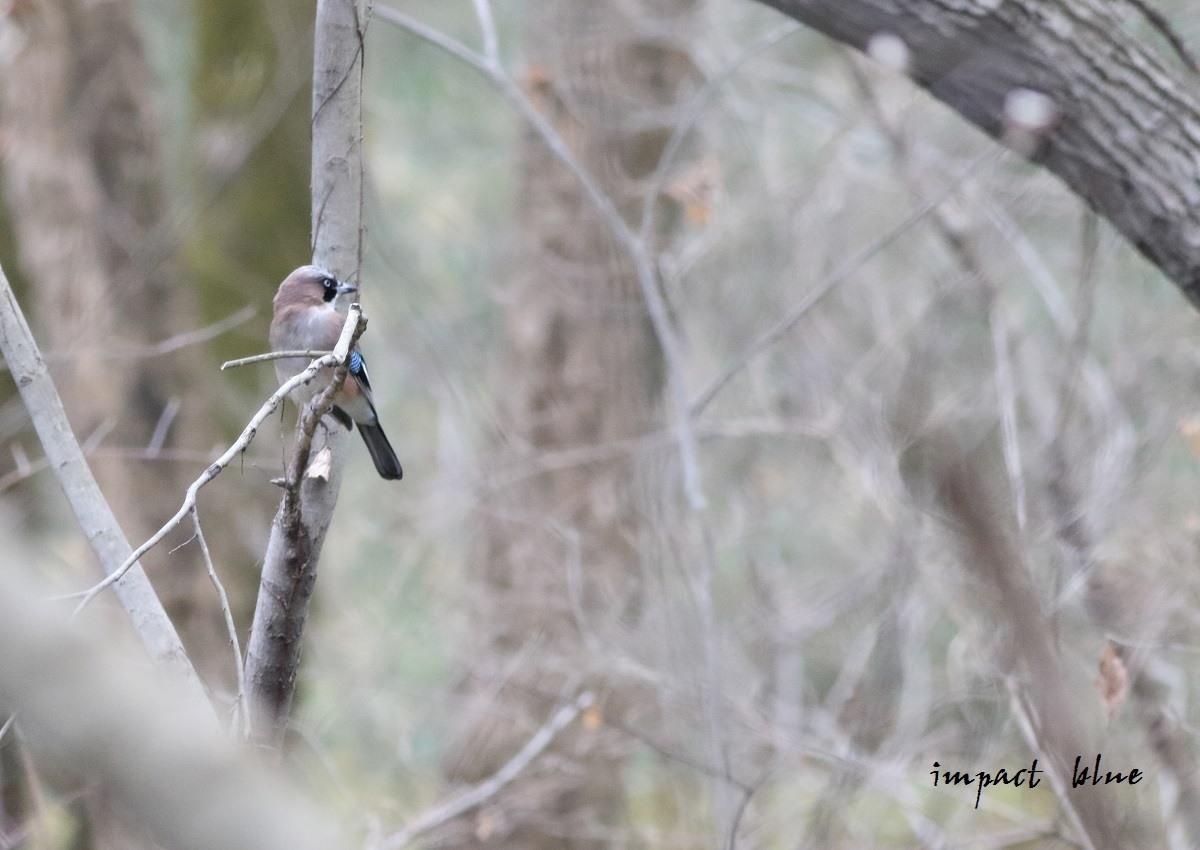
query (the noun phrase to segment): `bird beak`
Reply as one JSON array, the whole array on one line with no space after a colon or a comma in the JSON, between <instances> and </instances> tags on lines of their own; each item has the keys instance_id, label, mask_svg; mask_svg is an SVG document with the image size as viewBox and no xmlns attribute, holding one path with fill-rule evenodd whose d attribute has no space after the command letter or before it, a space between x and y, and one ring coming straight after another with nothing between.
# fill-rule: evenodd
<instances>
[{"instance_id":1,"label":"bird beak","mask_svg":"<svg viewBox=\"0 0 1200 850\"><path fill-rule=\"evenodd\" d=\"M357 286L352 284L340 283L336 288L336 292L339 294L345 294L355 292L359 289Z\"/></svg>"}]
</instances>

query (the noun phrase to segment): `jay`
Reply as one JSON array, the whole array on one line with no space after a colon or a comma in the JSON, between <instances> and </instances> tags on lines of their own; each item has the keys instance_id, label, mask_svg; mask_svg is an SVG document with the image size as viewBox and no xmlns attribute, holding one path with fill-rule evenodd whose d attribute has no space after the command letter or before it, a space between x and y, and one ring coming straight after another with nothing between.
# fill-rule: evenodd
<instances>
[{"instance_id":1,"label":"jay","mask_svg":"<svg viewBox=\"0 0 1200 850\"><path fill-rule=\"evenodd\" d=\"M283 280L273 301L273 314L269 337L272 350L332 350L338 341L345 319L335 306L337 296L358 291L356 286L339 282L330 271L316 266L306 265L296 269ZM349 374L334 398L335 405L330 413L349 430L357 425L377 470L383 479L394 480L402 478L402 468L380 425L364 360L358 350L350 351ZM276 361L277 376L282 383L302 371L311 361L306 358L287 358ZM309 401L329 384L333 371L327 369L308 384L301 386L302 403Z\"/></svg>"}]
</instances>

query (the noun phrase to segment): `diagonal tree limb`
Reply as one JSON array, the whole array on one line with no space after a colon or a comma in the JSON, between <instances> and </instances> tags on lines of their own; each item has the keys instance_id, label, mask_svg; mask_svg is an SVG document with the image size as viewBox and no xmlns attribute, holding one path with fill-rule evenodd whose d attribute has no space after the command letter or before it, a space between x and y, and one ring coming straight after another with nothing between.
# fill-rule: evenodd
<instances>
[{"instance_id":1,"label":"diagonal tree limb","mask_svg":"<svg viewBox=\"0 0 1200 850\"><path fill-rule=\"evenodd\" d=\"M131 548L94 478L70 426L57 391L2 269L0 269L0 350L5 358L55 475L104 571L112 575L130 558ZM180 683L191 700L208 707L208 698L173 626L140 566L132 559L125 581L119 582L115 593L138 637L152 658Z\"/></svg>"}]
</instances>

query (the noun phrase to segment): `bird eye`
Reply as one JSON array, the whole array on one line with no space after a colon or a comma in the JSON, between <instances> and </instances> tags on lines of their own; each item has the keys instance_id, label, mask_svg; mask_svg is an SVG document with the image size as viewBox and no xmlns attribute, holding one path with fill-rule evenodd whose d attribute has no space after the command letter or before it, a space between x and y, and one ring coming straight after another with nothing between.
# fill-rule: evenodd
<instances>
[{"instance_id":1,"label":"bird eye","mask_svg":"<svg viewBox=\"0 0 1200 850\"><path fill-rule=\"evenodd\" d=\"M321 285L327 289L335 287L338 284L335 280L329 277L326 277L321 280Z\"/></svg>"}]
</instances>

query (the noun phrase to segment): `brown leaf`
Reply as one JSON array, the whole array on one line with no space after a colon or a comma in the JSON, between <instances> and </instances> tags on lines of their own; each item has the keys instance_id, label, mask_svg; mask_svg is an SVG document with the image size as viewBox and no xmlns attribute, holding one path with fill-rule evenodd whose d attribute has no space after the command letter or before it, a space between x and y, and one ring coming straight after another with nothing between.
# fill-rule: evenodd
<instances>
[{"instance_id":1,"label":"brown leaf","mask_svg":"<svg viewBox=\"0 0 1200 850\"><path fill-rule=\"evenodd\" d=\"M591 707L582 712L582 724L585 729L591 731L600 727L603 723L603 715L601 711L595 707Z\"/></svg>"},{"instance_id":2,"label":"brown leaf","mask_svg":"<svg viewBox=\"0 0 1200 850\"><path fill-rule=\"evenodd\" d=\"M694 224L704 225L709 221L712 212L713 198L720 179L719 165L715 157L706 156L677 175L664 189L664 193L679 203L683 208L687 219Z\"/></svg>"},{"instance_id":3,"label":"brown leaf","mask_svg":"<svg viewBox=\"0 0 1200 850\"><path fill-rule=\"evenodd\" d=\"M480 841L486 841L492 835L495 830L496 825L495 818L486 811L480 811L476 819L475 838Z\"/></svg>"},{"instance_id":4,"label":"brown leaf","mask_svg":"<svg viewBox=\"0 0 1200 850\"><path fill-rule=\"evenodd\" d=\"M1192 414L1181 419L1178 425L1178 430L1180 434L1184 439L1195 456L1200 456L1200 414Z\"/></svg>"},{"instance_id":5,"label":"brown leaf","mask_svg":"<svg viewBox=\"0 0 1200 850\"><path fill-rule=\"evenodd\" d=\"M1128 693L1128 674L1124 663L1115 651L1110 643L1106 643L1099 665L1100 676L1097 682L1097 687L1103 704L1110 720L1123 703Z\"/></svg>"}]
</instances>

